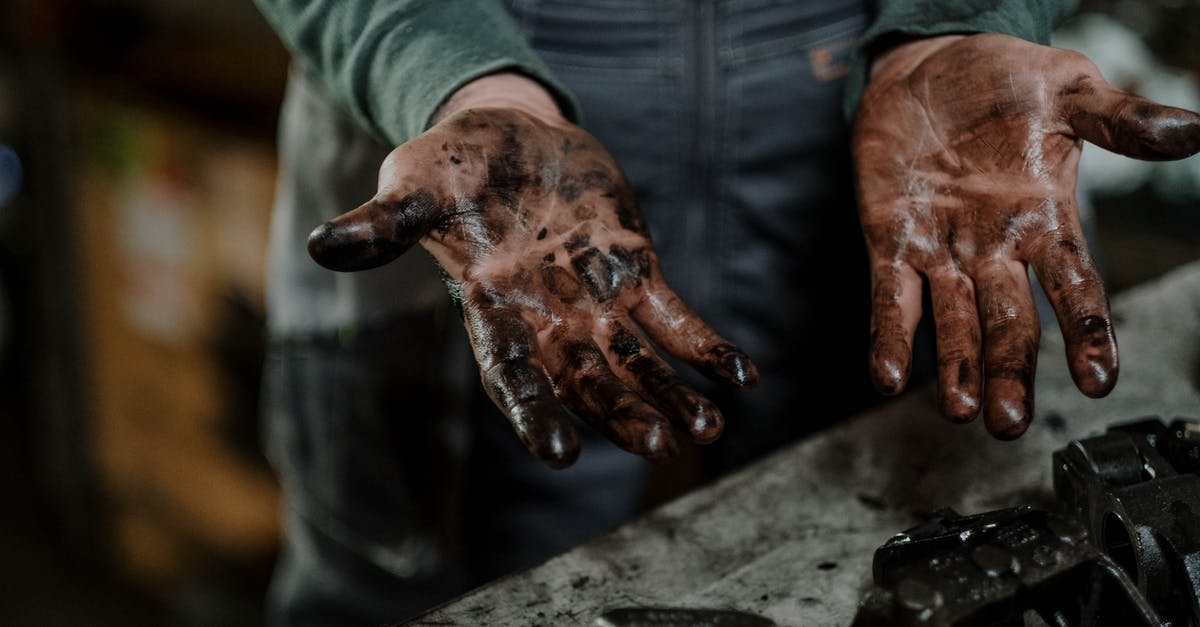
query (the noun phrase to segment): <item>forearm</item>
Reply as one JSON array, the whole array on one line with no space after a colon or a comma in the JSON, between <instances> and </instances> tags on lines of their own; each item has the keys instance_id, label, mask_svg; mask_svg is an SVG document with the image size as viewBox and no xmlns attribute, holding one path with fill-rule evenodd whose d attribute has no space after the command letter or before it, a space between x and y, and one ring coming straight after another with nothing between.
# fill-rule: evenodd
<instances>
[{"instance_id":1,"label":"forearm","mask_svg":"<svg viewBox=\"0 0 1200 627\"><path fill-rule=\"evenodd\" d=\"M575 117L575 107L568 92L559 86L525 41L511 17L497 0L400 0L389 2L366 0L255 0L303 69L323 87L329 96L365 127L390 144L401 144L426 129L437 110L457 89L478 78L504 70L532 77L552 94L558 107L569 117Z\"/></svg>"}]
</instances>

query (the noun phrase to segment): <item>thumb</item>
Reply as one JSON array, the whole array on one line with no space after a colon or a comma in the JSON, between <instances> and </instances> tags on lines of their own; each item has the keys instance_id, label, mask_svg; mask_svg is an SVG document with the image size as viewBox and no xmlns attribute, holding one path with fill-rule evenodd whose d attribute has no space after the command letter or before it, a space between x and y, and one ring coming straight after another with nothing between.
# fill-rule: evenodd
<instances>
[{"instance_id":1,"label":"thumb","mask_svg":"<svg viewBox=\"0 0 1200 627\"><path fill-rule=\"evenodd\" d=\"M1081 76L1066 86L1061 93L1069 124L1077 136L1112 152L1144 160L1168 160L1185 158L1200 150L1200 115L1187 110L1162 105L1114 88L1102 79Z\"/></svg>"},{"instance_id":2,"label":"thumb","mask_svg":"<svg viewBox=\"0 0 1200 627\"><path fill-rule=\"evenodd\" d=\"M395 201L378 196L357 208L339 216L313 230L308 239L308 250L311 257L322 266L336 271L354 271L374 268L394 260L422 238L436 223L442 212L440 203L427 191L419 190L410 193Z\"/></svg>"}]
</instances>

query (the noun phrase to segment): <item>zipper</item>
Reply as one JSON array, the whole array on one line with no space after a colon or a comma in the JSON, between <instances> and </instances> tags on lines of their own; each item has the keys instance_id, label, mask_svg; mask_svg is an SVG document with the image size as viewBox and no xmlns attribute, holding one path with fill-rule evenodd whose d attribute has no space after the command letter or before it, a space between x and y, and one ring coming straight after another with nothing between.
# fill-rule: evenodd
<instances>
[{"instance_id":1,"label":"zipper","mask_svg":"<svg viewBox=\"0 0 1200 627\"><path fill-rule=\"evenodd\" d=\"M715 156L718 133L718 74L716 10L715 0L688 0L692 14L689 58L693 108L688 179L685 225L685 250L699 254L689 255L690 281L694 291L692 298L699 304L707 304L711 296L717 237L709 229L710 224L715 225L716 194L718 187Z\"/></svg>"}]
</instances>

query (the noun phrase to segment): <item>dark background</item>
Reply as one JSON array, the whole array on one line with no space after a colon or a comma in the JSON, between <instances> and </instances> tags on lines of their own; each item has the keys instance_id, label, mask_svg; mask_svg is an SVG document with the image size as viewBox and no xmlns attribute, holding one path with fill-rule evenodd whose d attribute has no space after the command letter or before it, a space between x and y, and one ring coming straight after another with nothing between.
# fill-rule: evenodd
<instances>
[{"instance_id":1,"label":"dark background","mask_svg":"<svg viewBox=\"0 0 1200 627\"><path fill-rule=\"evenodd\" d=\"M19 0L0 7L0 459L0 623L7 625L250 625L262 623L261 598L276 550L278 490L258 449L256 404L262 352L262 264L274 172L273 135L289 57L249 0ZM1200 256L1200 214L1191 180L1200 180L1200 164L1172 178L1148 174L1117 190L1099 180L1091 196L1091 227L1111 292L1136 284ZM1158 58L1194 83L1200 67L1200 2L1178 0L1171 2L1089 2L1084 9L1106 13L1145 40ZM675 483L654 493L667 497L680 489Z\"/></svg>"}]
</instances>

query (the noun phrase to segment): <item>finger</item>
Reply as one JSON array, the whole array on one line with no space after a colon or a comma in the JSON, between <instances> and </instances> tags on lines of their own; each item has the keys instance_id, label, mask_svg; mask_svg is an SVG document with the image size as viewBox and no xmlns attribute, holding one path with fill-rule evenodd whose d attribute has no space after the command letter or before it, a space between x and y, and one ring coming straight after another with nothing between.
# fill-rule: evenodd
<instances>
[{"instance_id":1,"label":"finger","mask_svg":"<svg viewBox=\"0 0 1200 627\"><path fill-rule=\"evenodd\" d=\"M1101 280L1091 259L1084 239L1076 234L1063 237L1050 237L1031 255L1035 272L1056 312L1065 343L1069 369L1078 388L1086 395L1095 398L1106 396L1114 388L1119 370L1117 347L1106 295Z\"/></svg>"},{"instance_id":2,"label":"finger","mask_svg":"<svg viewBox=\"0 0 1200 627\"><path fill-rule=\"evenodd\" d=\"M1131 157L1148 160L1164 160L1185 158L1200 150L1200 115L1186 110L1157 104L1149 100L1116 89L1099 77L1082 74L1068 83L1060 92L1060 102L1068 122L1077 136L1108 150Z\"/></svg>"},{"instance_id":3,"label":"finger","mask_svg":"<svg viewBox=\"0 0 1200 627\"><path fill-rule=\"evenodd\" d=\"M882 394L895 395L903 390L910 374L913 335L921 315L921 278L907 263L877 263L872 270L872 300L871 341L869 365L870 373L875 386Z\"/></svg>"},{"instance_id":4,"label":"finger","mask_svg":"<svg viewBox=\"0 0 1200 627\"><path fill-rule=\"evenodd\" d=\"M753 388L758 382L758 370L752 360L737 346L721 337L684 303L666 283L658 270L654 269L651 276L646 282L644 297L633 310L633 316L653 342L668 352L685 361L710 378L731 383L742 388Z\"/></svg>"},{"instance_id":5,"label":"finger","mask_svg":"<svg viewBox=\"0 0 1200 627\"><path fill-rule=\"evenodd\" d=\"M410 193L393 202L382 195L316 228L309 236L308 249L310 256L325 268L341 271L353 271L373 268L392 261L407 250L433 228L444 211L431 193L419 190Z\"/></svg>"},{"instance_id":6,"label":"finger","mask_svg":"<svg viewBox=\"0 0 1200 627\"><path fill-rule=\"evenodd\" d=\"M530 327L516 310L501 308L470 306L464 308L464 318L486 391L498 408L506 415L518 436L533 455L555 468L566 468L577 459L580 447L578 437L567 412L558 400L539 360Z\"/></svg>"},{"instance_id":7,"label":"finger","mask_svg":"<svg viewBox=\"0 0 1200 627\"><path fill-rule=\"evenodd\" d=\"M974 285L968 277L953 268L928 273L931 290L933 312L937 335L939 408L942 414L955 422L966 422L975 418L980 408L981 384L980 352L981 348L981 333Z\"/></svg>"},{"instance_id":8,"label":"finger","mask_svg":"<svg viewBox=\"0 0 1200 627\"><path fill-rule=\"evenodd\" d=\"M690 433L697 443L704 444L713 442L722 434L724 418L715 405L709 400L684 383L677 373L651 350L640 335L626 326L617 322L609 342L610 353L615 357L615 363L624 380L643 391L643 396L661 411Z\"/></svg>"},{"instance_id":9,"label":"finger","mask_svg":"<svg viewBox=\"0 0 1200 627\"><path fill-rule=\"evenodd\" d=\"M600 349L590 340L581 339L565 341L561 355L561 367L556 382L561 393L573 411L612 441L625 450L653 461L664 461L673 457L677 452L677 446L667 419L627 386L614 374Z\"/></svg>"},{"instance_id":10,"label":"finger","mask_svg":"<svg viewBox=\"0 0 1200 627\"><path fill-rule=\"evenodd\" d=\"M1000 439L1014 439L1024 433L1032 417L1035 371L1040 328L1024 264L1014 261L998 261L986 264L975 278L978 306L984 332L984 420L988 432Z\"/></svg>"}]
</instances>

